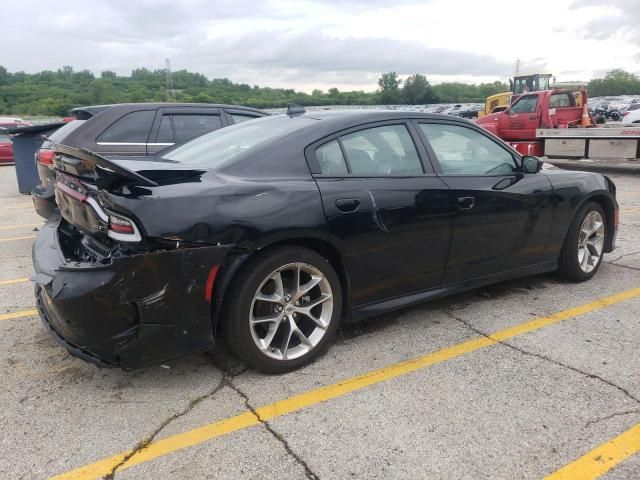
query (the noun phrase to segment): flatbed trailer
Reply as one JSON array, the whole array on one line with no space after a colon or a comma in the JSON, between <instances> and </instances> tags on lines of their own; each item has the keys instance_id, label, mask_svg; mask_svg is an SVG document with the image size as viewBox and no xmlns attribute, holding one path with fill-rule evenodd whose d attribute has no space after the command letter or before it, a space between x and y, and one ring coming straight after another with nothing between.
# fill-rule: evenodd
<instances>
[{"instance_id":1,"label":"flatbed trailer","mask_svg":"<svg viewBox=\"0 0 640 480\"><path fill-rule=\"evenodd\" d=\"M631 161L640 160L640 127L632 126L616 126L609 127L587 128L570 128L536 129L536 136L542 147L542 155L551 158L584 159L622 159Z\"/></svg>"}]
</instances>

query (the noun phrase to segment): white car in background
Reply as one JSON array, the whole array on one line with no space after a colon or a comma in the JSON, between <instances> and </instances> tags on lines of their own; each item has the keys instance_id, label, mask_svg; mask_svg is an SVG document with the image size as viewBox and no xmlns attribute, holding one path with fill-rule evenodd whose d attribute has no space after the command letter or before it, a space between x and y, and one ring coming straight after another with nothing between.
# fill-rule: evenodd
<instances>
[{"instance_id":1,"label":"white car in background","mask_svg":"<svg viewBox=\"0 0 640 480\"><path fill-rule=\"evenodd\" d=\"M623 113L622 124L629 124L640 123L640 104L636 103L631 105L627 111Z\"/></svg>"}]
</instances>

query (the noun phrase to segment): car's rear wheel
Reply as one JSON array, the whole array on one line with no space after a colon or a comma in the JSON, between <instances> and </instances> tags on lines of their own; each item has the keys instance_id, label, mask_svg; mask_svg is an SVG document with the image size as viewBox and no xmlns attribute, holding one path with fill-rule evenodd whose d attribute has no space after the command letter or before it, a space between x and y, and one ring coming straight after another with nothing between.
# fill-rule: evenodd
<instances>
[{"instance_id":1,"label":"car's rear wheel","mask_svg":"<svg viewBox=\"0 0 640 480\"><path fill-rule=\"evenodd\" d=\"M295 369L310 362L326 350L335 334L340 319L342 300L340 281L331 264L319 254L306 248L291 246L265 252L248 261L235 278L229 294L225 296L223 314L223 329L225 338L230 348L243 360L255 368L268 373L281 373Z\"/></svg>"},{"instance_id":2,"label":"car's rear wheel","mask_svg":"<svg viewBox=\"0 0 640 480\"><path fill-rule=\"evenodd\" d=\"M587 202L577 213L570 226L559 259L559 271L562 276L573 281L584 281L590 279L597 271L601 264L604 252L606 229L606 218L602 208L597 203Z\"/></svg>"}]
</instances>

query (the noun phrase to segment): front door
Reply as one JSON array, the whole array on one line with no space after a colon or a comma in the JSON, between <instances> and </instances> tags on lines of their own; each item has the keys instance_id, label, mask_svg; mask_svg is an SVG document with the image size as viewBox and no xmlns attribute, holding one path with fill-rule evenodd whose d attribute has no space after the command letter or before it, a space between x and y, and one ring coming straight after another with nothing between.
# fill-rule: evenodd
<instances>
[{"instance_id":1,"label":"front door","mask_svg":"<svg viewBox=\"0 0 640 480\"><path fill-rule=\"evenodd\" d=\"M413 127L403 122L363 127L326 141L312 150L314 175L321 193L330 236L335 244L339 245L346 260L351 282L351 301L353 305L360 305L437 286L441 283L451 236L452 215L449 189L441 179L434 175L430 165L421 161L426 155L420 142L414 142L411 133Z\"/></svg>"},{"instance_id":2,"label":"front door","mask_svg":"<svg viewBox=\"0 0 640 480\"><path fill-rule=\"evenodd\" d=\"M539 111L539 94L533 94L531 95L523 95L505 112L500 117L499 130L503 139L511 141L524 140L532 140L536 138L536 129L540 126Z\"/></svg>"},{"instance_id":3,"label":"front door","mask_svg":"<svg viewBox=\"0 0 640 480\"><path fill-rule=\"evenodd\" d=\"M540 262L547 242L553 207L553 192L550 182L544 174L528 174L522 173L512 152L479 128L469 126L430 122L419 124L419 129L423 134L437 162L439 177L451 188L457 211L454 222L452 241L443 283L451 283L492 274Z\"/></svg>"}]
</instances>

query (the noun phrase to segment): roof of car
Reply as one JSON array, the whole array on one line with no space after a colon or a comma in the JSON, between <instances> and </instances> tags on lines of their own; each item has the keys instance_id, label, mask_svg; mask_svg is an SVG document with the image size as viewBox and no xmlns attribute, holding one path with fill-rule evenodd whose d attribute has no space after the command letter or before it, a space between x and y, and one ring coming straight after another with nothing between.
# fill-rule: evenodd
<instances>
[{"instance_id":1,"label":"roof of car","mask_svg":"<svg viewBox=\"0 0 640 480\"><path fill-rule=\"evenodd\" d=\"M469 122L461 118L440 114L398 110L383 110L355 109L353 110L336 110L308 111L302 115L299 115L292 118L305 118L325 121L334 128L338 128L352 124L400 119L414 118L419 119L435 119L464 122Z\"/></svg>"},{"instance_id":2,"label":"roof of car","mask_svg":"<svg viewBox=\"0 0 640 480\"><path fill-rule=\"evenodd\" d=\"M238 105L210 103L178 103L156 102L143 102L139 103L122 103L110 105L104 105L85 107L78 107L78 109L87 109L92 108L96 109L101 108L103 109L116 107L129 108L157 108L161 107L172 108L178 107L181 108L185 107L198 108L215 108L238 109L256 111L256 112L265 113L265 112L255 108Z\"/></svg>"},{"instance_id":3,"label":"roof of car","mask_svg":"<svg viewBox=\"0 0 640 480\"><path fill-rule=\"evenodd\" d=\"M475 124L463 118L454 116L399 110L378 110L355 109L351 110L334 110L308 111L303 114L294 115L289 117L285 115L276 115L240 124L247 128L251 128L250 125L258 125L253 122L294 122L298 125L291 125L292 128L285 129L278 137L280 141L287 137L288 141L302 145L308 145L340 131L372 123L409 119L438 120L467 125L477 128Z\"/></svg>"},{"instance_id":4,"label":"roof of car","mask_svg":"<svg viewBox=\"0 0 640 480\"><path fill-rule=\"evenodd\" d=\"M132 110L150 108L154 109L163 107L168 108L217 108L234 109L250 111L262 114L267 114L263 111L258 109L238 105L220 104L198 103L177 103L155 102L146 102L142 103L125 103L85 106L77 107L71 110L71 113L76 115L80 119L87 119L100 113L105 110L113 108L130 109Z\"/></svg>"}]
</instances>

